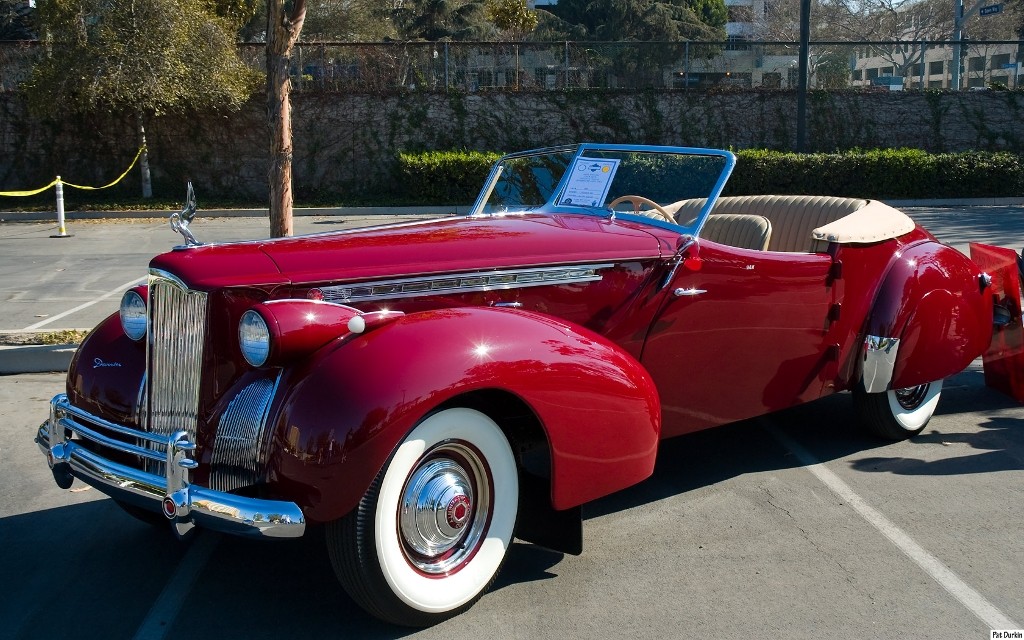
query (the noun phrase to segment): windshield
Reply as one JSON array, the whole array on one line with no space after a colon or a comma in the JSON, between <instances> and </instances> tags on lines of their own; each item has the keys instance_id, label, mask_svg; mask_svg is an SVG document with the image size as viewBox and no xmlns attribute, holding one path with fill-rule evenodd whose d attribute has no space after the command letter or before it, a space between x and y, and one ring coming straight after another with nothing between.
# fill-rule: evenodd
<instances>
[{"instance_id":1,"label":"windshield","mask_svg":"<svg viewBox=\"0 0 1024 640\"><path fill-rule=\"evenodd\" d=\"M726 151L670 147L585 144L573 147L540 150L506 156L497 162L474 208L474 213L501 213L540 210L579 210L605 216L612 214L684 227L684 231L694 232L725 184L735 162L734 156Z\"/></svg>"}]
</instances>

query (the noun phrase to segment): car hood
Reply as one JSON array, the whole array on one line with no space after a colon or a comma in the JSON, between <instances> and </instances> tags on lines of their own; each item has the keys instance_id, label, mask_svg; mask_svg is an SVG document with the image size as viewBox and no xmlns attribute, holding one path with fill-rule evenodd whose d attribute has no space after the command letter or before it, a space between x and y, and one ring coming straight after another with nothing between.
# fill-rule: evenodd
<instances>
[{"instance_id":1,"label":"car hood","mask_svg":"<svg viewBox=\"0 0 1024 640\"><path fill-rule=\"evenodd\" d=\"M577 214L573 215L521 215L447 219L271 240L200 246L163 254L152 261L150 267L172 273L194 289L209 289L225 286L264 285L333 281L356 281L365 279L495 268L615 261L658 257L671 250L667 242L650 233L640 224Z\"/></svg>"}]
</instances>

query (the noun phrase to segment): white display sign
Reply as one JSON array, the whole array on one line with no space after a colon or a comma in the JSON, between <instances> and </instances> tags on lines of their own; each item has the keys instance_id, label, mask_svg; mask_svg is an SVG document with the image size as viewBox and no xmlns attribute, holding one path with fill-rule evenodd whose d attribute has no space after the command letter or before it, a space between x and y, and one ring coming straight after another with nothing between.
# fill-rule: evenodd
<instances>
[{"instance_id":1,"label":"white display sign","mask_svg":"<svg viewBox=\"0 0 1024 640\"><path fill-rule=\"evenodd\" d=\"M606 197L620 161L616 159L603 159L589 158L581 156L576 161L572 168L567 185L557 205L573 205L589 207L603 206Z\"/></svg>"}]
</instances>

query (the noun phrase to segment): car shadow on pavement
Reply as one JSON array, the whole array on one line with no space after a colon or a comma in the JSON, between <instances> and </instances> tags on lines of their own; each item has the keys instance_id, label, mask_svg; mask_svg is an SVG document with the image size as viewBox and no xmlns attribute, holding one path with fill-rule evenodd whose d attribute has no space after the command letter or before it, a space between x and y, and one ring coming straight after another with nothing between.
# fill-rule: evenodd
<instances>
[{"instance_id":1,"label":"car shadow on pavement","mask_svg":"<svg viewBox=\"0 0 1024 640\"><path fill-rule=\"evenodd\" d=\"M584 517L588 519L659 501L676 495L710 486L744 474L791 468L802 466L797 457L789 451L762 426L763 421L789 436L822 463L852 457L847 463L854 470L943 475L958 473L975 473L1024 468L1024 424L1018 418L986 416L975 433L939 433L931 423L922 434L902 444L882 440L864 431L858 423L850 394L840 393L813 402L777 412L763 418L743 421L667 440L661 443L654 472L650 478L639 484L585 506ZM980 369L959 374L946 382L936 416L949 416L970 412L993 412L1020 407L1013 399L985 386ZM900 457L862 456L898 447L935 446L945 447L954 442L966 443L984 452L967 458L950 458L928 462ZM943 420L944 430L956 421Z\"/></svg>"},{"instance_id":2,"label":"car shadow on pavement","mask_svg":"<svg viewBox=\"0 0 1024 640\"><path fill-rule=\"evenodd\" d=\"M123 512L111 499L101 499L83 503L0 518L0 555L4 578L0 583L0 619L4 638L51 638L59 636L82 638L130 638L161 592L166 581L188 550L171 535L169 528L160 530L137 521Z\"/></svg>"},{"instance_id":3,"label":"car shadow on pavement","mask_svg":"<svg viewBox=\"0 0 1024 640\"><path fill-rule=\"evenodd\" d=\"M285 637L317 637L400 638L417 631L382 623L360 609L346 594L335 577L327 555L323 527L311 527L301 539L278 542L257 541L218 535L212 551L192 585L179 594L167 591L179 567L187 563L190 550L199 537L182 543L171 534L170 528L145 524L126 514L110 499L99 500L0 519L0 557L6 579L0 582L0 619L4 638L54 638L56 613L62 625L73 620L74 638L134 638L157 603L179 597L181 605L167 621L158 621L164 637L274 639ZM511 585L552 578L548 570L562 560L563 554L516 541L491 592ZM217 535L201 532L197 536Z\"/></svg>"}]
</instances>

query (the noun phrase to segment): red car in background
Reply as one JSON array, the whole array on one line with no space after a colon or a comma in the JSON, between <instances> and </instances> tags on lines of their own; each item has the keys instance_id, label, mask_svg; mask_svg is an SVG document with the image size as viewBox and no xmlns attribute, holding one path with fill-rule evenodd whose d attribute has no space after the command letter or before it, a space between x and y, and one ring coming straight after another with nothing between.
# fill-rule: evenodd
<instances>
[{"instance_id":1,"label":"red car in background","mask_svg":"<svg viewBox=\"0 0 1024 640\"><path fill-rule=\"evenodd\" d=\"M274 240L203 245L190 234L188 208L173 221L188 243L151 260L148 285L126 291L120 309L85 339L36 439L62 488L78 478L103 491L140 519L169 522L182 537L196 526L253 537L297 537L310 525L325 524L328 552L340 581L355 601L378 618L409 626L431 625L469 608L494 581L514 536L572 554L582 551L581 505L644 480L652 473L659 440L756 416L846 390L867 429L896 440L920 433L935 409L944 378L963 369L989 345L994 318L990 276L893 207L861 199L800 196L719 197L736 161L727 150L583 144L511 154L497 162L468 216Z\"/></svg>"}]
</instances>

